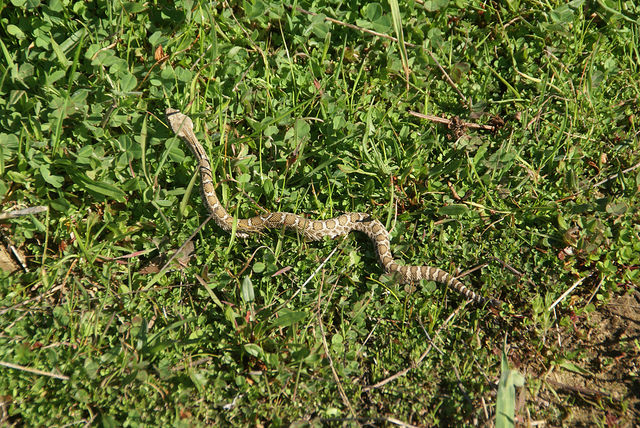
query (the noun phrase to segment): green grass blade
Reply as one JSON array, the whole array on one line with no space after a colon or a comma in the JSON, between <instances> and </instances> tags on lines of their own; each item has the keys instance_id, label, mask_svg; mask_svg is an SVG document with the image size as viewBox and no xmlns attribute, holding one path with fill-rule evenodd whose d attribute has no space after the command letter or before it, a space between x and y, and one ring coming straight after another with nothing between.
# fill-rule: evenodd
<instances>
[{"instance_id":1,"label":"green grass blade","mask_svg":"<svg viewBox=\"0 0 640 428\"><path fill-rule=\"evenodd\" d=\"M515 425L515 413L516 393L515 388L524 386L524 377L518 371L510 369L508 363L506 349L506 339L505 341L501 357L501 378L500 376L496 405L496 428L513 428Z\"/></svg>"},{"instance_id":2,"label":"green grass blade","mask_svg":"<svg viewBox=\"0 0 640 428\"><path fill-rule=\"evenodd\" d=\"M410 73L409 62L404 39L404 35L402 22L402 18L397 0L389 0L389 6L390 4L394 30L396 34L398 50L400 54L402 63L403 69L405 73L406 85L408 91L409 89L409 75Z\"/></svg>"}]
</instances>

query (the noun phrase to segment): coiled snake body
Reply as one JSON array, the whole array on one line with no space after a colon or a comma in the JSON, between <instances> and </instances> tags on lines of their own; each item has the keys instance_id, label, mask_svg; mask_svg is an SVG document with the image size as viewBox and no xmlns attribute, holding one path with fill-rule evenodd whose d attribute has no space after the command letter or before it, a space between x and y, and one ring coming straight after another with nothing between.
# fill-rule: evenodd
<instances>
[{"instance_id":1,"label":"coiled snake body","mask_svg":"<svg viewBox=\"0 0 640 428\"><path fill-rule=\"evenodd\" d=\"M381 222L364 213L346 213L329 220L311 220L292 213L282 212L272 212L245 219L237 219L236 232L238 236L245 237L250 233L261 231L266 228L286 228L295 230L309 240L320 240L326 236L333 238L343 235L355 230L366 234L374 244L379 260L387 273L397 273L399 280L406 283L412 283L422 280L432 280L444 284L476 302L498 307L502 302L492 298L486 298L475 293L450 274L438 268L429 266L411 266L401 265L395 261L390 250L388 232ZM215 193L214 182L210 161L204 149L194 134L192 120L178 110L167 108L165 114L174 133L185 141L197 159L201 177L201 187L204 203L215 221L224 231L231 232L235 220L221 204Z\"/></svg>"}]
</instances>

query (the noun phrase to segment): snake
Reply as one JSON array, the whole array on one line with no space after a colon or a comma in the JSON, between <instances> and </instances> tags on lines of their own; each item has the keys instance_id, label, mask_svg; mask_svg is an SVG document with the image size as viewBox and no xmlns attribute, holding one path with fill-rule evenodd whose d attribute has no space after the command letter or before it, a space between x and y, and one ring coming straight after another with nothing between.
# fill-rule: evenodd
<instances>
[{"instance_id":1,"label":"snake","mask_svg":"<svg viewBox=\"0 0 640 428\"><path fill-rule=\"evenodd\" d=\"M238 237L245 238L254 233L259 233L266 229L288 229L298 232L306 239L313 241L321 240L326 237L334 238L356 231L363 233L372 241L379 260L386 273L397 274L397 280L401 283L415 283L421 280L434 281L443 284L474 302L498 308L502 303L499 299L481 296L468 288L454 276L439 268L426 265L403 265L394 259L390 246L389 233L382 223L368 214L359 212L349 212L327 220L315 220L287 212L266 212L250 218L235 218L229 214L216 195L215 188L216 183L209 158L194 132L193 123L190 117L173 108L167 108L165 112L167 120L174 134L185 142L197 160L201 180L200 187L204 204L217 225L226 232L234 231Z\"/></svg>"}]
</instances>

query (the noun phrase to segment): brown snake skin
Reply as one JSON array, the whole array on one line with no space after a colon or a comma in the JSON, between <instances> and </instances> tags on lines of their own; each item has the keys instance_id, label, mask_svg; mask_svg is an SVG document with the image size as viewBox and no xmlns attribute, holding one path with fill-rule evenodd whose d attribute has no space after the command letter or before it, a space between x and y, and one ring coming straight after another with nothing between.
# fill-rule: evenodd
<instances>
[{"instance_id":1,"label":"brown snake skin","mask_svg":"<svg viewBox=\"0 0 640 428\"><path fill-rule=\"evenodd\" d=\"M473 301L496 307L503 303L496 299L483 297L470 290L453 276L439 268L428 266L409 266L401 265L395 261L390 250L389 234L381 222L364 213L346 213L329 220L312 220L288 212L274 212L259 215L248 219L237 219L236 234L241 237L246 237L249 233L261 231L266 228L286 228L296 230L309 240L320 240L326 236L333 238L347 234L354 230L366 234L374 243L378 257L386 272L397 273L399 280L405 283L412 283L422 280L432 280L444 284ZM216 195L210 161L204 149L194 134L192 120L178 110L167 108L165 114L174 133L185 141L197 159L201 177L201 187L204 203L218 225L228 233L232 230L234 219L221 204Z\"/></svg>"}]
</instances>

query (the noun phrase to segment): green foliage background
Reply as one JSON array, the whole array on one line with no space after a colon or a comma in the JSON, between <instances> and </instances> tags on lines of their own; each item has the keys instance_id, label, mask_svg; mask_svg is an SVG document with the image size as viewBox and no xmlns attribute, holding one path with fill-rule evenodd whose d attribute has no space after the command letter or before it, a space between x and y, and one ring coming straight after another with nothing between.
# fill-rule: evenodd
<instances>
[{"instance_id":1,"label":"green foliage background","mask_svg":"<svg viewBox=\"0 0 640 428\"><path fill-rule=\"evenodd\" d=\"M528 344L522 360L537 360L541 370L570 355L544 337L551 326L567 328L613 294L637 287L639 279L638 156L639 64L637 7L630 1L412 1L398 5L406 47L407 80L398 43L363 30L395 35L390 4L322 0L283 5L279 2L92 2L16 0L0 5L0 194L2 211L33 205L49 205L47 216L27 216L1 224L3 231L28 257L29 272L0 273L0 360L69 377L66 381L1 367L2 423L33 425L63 425L83 421L105 425L171 425L325 423L353 418L384 424L391 417L414 424L471 424L485 418L480 399L489 397L499 376L499 354L505 333ZM218 194L230 211L242 218L265 208L328 218L345 211L368 211L392 229L394 254L407 263L435 265L454 273L481 266L463 279L473 290L505 300L523 319L470 306L455 310L463 300L433 282L404 287L384 275L367 240L359 236L314 244L278 231L244 240L232 239L210 222L194 237L195 253L188 265L157 276L139 270L154 256L179 248L208 216L197 193L198 181L192 156L167 128L162 113L170 105L191 115L219 178ZM409 115L408 111L506 125L494 134L471 131L455 139L445 127ZM557 424L570 400L545 409L530 405L531 416ZM427 348L427 357L406 375L380 388L366 388L415 363ZM546 308L580 278L587 278L551 317ZM325 18L356 25L355 30ZM448 84L438 65L453 79Z\"/></svg>"}]
</instances>

